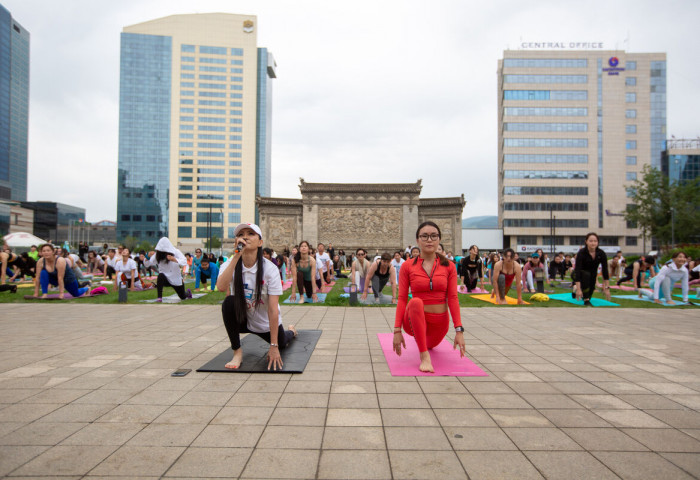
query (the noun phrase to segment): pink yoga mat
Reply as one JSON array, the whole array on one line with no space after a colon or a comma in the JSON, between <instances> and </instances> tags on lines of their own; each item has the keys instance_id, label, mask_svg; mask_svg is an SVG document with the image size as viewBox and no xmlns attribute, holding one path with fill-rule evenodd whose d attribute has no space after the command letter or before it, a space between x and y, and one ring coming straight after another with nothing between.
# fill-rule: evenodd
<instances>
[{"instance_id":1,"label":"pink yoga mat","mask_svg":"<svg viewBox=\"0 0 700 480\"><path fill-rule=\"evenodd\" d=\"M378 333L377 335L392 376L489 376L467 357L460 358L459 350L453 350L453 345L445 339L437 346L431 350L429 350L435 373L421 372L418 368L420 362L418 348L412 336L404 333L406 346L399 357L393 350L393 333Z\"/></svg>"},{"instance_id":2,"label":"pink yoga mat","mask_svg":"<svg viewBox=\"0 0 700 480\"><path fill-rule=\"evenodd\" d=\"M610 288L613 289L618 289L624 291L635 291L634 287L627 286L623 285L618 286L616 285L610 285ZM602 284L598 284L597 287L602 288L603 286Z\"/></svg>"},{"instance_id":3,"label":"pink yoga mat","mask_svg":"<svg viewBox=\"0 0 700 480\"><path fill-rule=\"evenodd\" d=\"M479 294L490 293L486 290L484 290L478 287L474 289L470 292L469 293L466 287L467 286L462 285L458 286L458 293L463 294Z\"/></svg>"}]
</instances>

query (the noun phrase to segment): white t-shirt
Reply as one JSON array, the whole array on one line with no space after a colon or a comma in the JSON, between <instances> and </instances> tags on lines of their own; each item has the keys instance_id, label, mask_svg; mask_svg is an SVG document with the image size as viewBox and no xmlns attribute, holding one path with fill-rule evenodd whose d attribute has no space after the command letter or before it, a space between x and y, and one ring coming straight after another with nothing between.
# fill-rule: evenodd
<instances>
[{"instance_id":1,"label":"white t-shirt","mask_svg":"<svg viewBox=\"0 0 700 480\"><path fill-rule=\"evenodd\" d=\"M282 295L283 291L281 282L280 271L271 261L263 258L263 283L261 287L261 297L259 305L254 305L256 292L255 283L257 275L258 262L252 268L247 268L242 264L243 283L247 306L247 324L249 331L260 333L270 332L270 327L267 309L268 299L269 295ZM235 271L230 286L230 294L234 295L234 287ZM225 271L231 261L231 259L222 265L220 269L221 272ZM282 319L281 312L278 304L278 325L282 325Z\"/></svg>"},{"instance_id":2,"label":"white t-shirt","mask_svg":"<svg viewBox=\"0 0 700 480\"><path fill-rule=\"evenodd\" d=\"M182 267L187 264L183 256L182 263L174 262L166 260L159 263L156 262L156 255L154 255L144 261L144 266L157 266L159 273L163 273L172 287L173 286L179 286L183 284L182 275Z\"/></svg>"},{"instance_id":3,"label":"white t-shirt","mask_svg":"<svg viewBox=\"0 0 700 480\"><path fill-rule=\"evenodd\" d=\"M316 259L317 269L320 271L327 272L328 268L328 263L326 262L330 262L330 258L328 254L329 253L324 252L323 254L316 253Z\"/></svg>"},{"instance_id":4,"label":"white t-shirt","mask_svg":"<svg viewBox=\"0 0 700 480\"><path fill-rule=\"evenodd\" d=\"M69 256L72 260L73 267L74 266L76 266L80 260L79 256L71 253Z\"/></svg>"},{"instance_id":5,"label":"white t-shirt","mask_svg":"<svg viewBox=\"0 0 700 480\"><path fill-rule=\"evenodd\" d=\"M121 258L116 261L114 268L116 272L120 273L124 273L127 279L131 279L131 274L132 270L136 270L137 268L136 262L132 259L130 257L124 265L122 257Z\"/></svg>"},{"instance_id":6,"label":"white t-shirt","mask_svg":"<svg viewBox=\"0 0 700 480\"><path fill-rule=\"evenodd\" d=\"M107 266L112 266L110 267L115 268L116 263L118 259L118 257L116 256L112 258L110 258L108 257L110 256L106 257L105 262Z\"/></svg>"}]
</instances>

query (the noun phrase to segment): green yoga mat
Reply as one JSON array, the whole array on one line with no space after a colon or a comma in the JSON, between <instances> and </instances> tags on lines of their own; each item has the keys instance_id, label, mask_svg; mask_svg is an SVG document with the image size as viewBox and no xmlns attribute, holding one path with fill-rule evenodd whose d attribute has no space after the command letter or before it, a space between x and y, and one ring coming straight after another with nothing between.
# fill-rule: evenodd
<instances>
[{"instance_id":1,"label":"green yoga mat","mask_svg":"<svg viewBox=\"0 0 700 480\"><path fill-rule=\"evenodd\" d=\"M562 293L558 294L549 295L549 299L563 301L569 303L580 306L585 306L583 301L572 298L570 293ZM591 298L591 303L594 307L605 306L620 306L620 305L603 299L595 298Z\"/></svg>"},{"instance_id":2,"label":"green yoga mat","mask_svg":"<svg viewBox=\"0 0 700 480\"><path fill-rule=\"evenodd\" d=\"M635 294L631 295L614 295L613 297L627 300L640 301L648 303L655 303L648 298L644 296L640 297ZM675 306L686 305L680 301L676 301L671 305L666 304L663 300L661 305L671 307Z\"/></svg>"}]
</instances>

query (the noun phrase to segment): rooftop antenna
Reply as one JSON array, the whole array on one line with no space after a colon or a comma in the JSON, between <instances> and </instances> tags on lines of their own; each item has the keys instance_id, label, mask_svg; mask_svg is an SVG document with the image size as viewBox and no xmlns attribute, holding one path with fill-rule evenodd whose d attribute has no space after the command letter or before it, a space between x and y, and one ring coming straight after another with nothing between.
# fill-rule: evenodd
<instances>
[{"instance_id":1,"label":"rooftop antenna","mask_svg":"<svg viewBox=\"0 0 700 480\"><path fill-rule=\"evenodd\" d=\"M624 38L625 50L628 51L629 51L630 47L630 33L628 29L627 32L625 40Z\"/></svg>"}]
</instances>

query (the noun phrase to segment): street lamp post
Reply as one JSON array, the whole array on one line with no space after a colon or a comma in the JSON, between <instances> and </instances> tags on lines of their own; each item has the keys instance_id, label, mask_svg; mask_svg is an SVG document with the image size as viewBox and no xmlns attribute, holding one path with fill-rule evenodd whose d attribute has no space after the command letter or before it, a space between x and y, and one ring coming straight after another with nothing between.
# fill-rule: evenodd
<instances>
[{"instance_id":1,"label":"street lamp post","mask_svg":"<svg viewBox=\"0 0 700 480\"><path fill-rule=\"evenodd\" d=\"M672 234L671 249L675 248L675 211L674 207L671 207L671 218Z\"/></svg>"}]
</instances>

